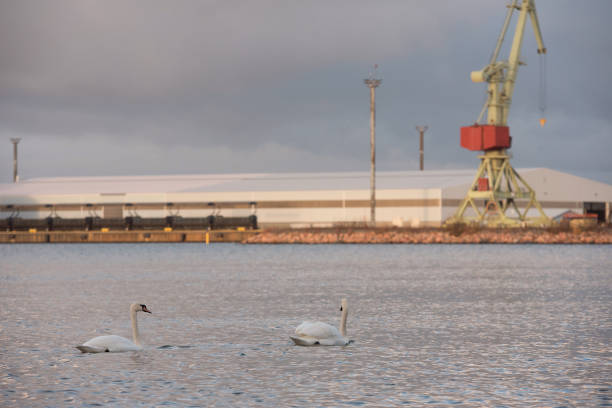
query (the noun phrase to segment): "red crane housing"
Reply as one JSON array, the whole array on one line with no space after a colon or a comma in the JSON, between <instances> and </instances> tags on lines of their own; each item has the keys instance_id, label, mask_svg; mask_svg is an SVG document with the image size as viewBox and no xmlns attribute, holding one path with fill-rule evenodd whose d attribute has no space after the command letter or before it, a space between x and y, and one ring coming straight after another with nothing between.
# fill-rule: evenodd
<instances>
[{"instance_id":1,"label":"red crane housing","mask_svg":"<svg viewBox=\"0 0 612 408\"><path fill-rule=\"evenodd\" d=\"M509 133L509 126L483 125L476 124L471 126L461 127L460 136L460 143L463 148L473 151L484 151L510 148L512 139Z\"/></svg>"}]
</instances>

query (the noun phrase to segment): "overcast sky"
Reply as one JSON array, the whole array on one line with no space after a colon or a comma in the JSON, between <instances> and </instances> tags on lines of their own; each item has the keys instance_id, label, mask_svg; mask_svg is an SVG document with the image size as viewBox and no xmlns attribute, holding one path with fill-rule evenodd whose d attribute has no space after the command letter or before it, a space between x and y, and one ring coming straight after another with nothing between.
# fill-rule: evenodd
<instances>
[{"instance_id":1,"label":"overcast sky","mask_svg":"<svg viewBox=\"0 0 612 408\"><path fill-rule=\"evenodd\" d=\"M134 175L261 172L369 171L369 91L363 82L376 62L383 82L377 92L377 169L382 170L419 170L417 125L427 125L425 169L477 168L477 154L459 147L459 127L474 123L484 101L485 85L470 82L469 73L487 64L505 17L507 0L367 0L174 0L0 0L0 182L12 181L12 137L19 137L20 177ZM546 48L546 126L540 129L540 62L531 25L527 24L519 73L509 120L514 167L546 167L591 177L612 184L612 27L612 0L537 0L538 13ZM502 54L505 59L516 21L515 16Z\"/></svg>"}]
</instances>

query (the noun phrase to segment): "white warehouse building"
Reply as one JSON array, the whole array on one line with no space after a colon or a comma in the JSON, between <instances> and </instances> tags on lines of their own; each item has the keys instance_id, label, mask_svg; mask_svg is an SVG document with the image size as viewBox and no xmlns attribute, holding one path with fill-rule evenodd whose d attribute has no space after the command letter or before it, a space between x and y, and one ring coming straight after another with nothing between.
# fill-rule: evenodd
<instances>
[{"instance_id":1,"label":"white warehouse building","mask_svg":"<svg viewBox=\"0 0 612 408\"><path fill-rule=\"evenodd\" d=\"M229 217L240 217L255 214L261 227L279 226L284 227L333 226L366 223L370 217L370 172L329 172L331 173L236 174L90 177L36 178L13 183L0 184L0 217L44 218L51 215L66 218L80 218L91 216L106 218L120 218L128 216L161 217L172 215L187 217L203 217L214 214ZM417 226L439 226L455 212L474 179L475 169L463 170L443 170L378 172L376 179L376 225ZM597 213L600 219L609 222L612 199L612 185L607 184L544 168L517 170L535 192L547 216L554 217L567 211Z\"/></svg>"}]
</instances>

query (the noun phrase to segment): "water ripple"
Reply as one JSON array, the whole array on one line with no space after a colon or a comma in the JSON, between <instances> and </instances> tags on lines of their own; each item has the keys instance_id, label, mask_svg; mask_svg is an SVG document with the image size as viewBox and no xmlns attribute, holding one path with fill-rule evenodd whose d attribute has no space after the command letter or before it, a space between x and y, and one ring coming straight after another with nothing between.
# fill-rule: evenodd
<instances>
[{"instance_id":1,"label":"water ripple","mask_svg":"<svg viewBox=\"0 0 612 408\"><path fill-rule=\"evenodd\" d=\"M101 245L0 245L0 353L0 406L8 406L277 406L552 406L612 406L612 316L612 281L609 246L336 246L292 246L188 245ZM349 336L356 341L345 347L296 348L287 337L303 319L317 319L338 324L338 303L341 297L349 298ZM135 299L152 307L153 315L140 316L139 324L145 346L141 352L82 354L73 347L99 334L131 335L126 306Z\"/></svg>"}]
</instances>

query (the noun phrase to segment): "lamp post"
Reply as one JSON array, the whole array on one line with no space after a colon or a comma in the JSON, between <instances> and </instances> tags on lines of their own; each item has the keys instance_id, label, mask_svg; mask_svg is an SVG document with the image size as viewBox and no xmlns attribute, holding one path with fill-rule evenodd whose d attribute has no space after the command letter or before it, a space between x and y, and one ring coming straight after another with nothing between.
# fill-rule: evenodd
<instances>
[{"instance_id":1,"label":"lamp post","mask_svg":"<svg viewBox=\"0 0 612 408\"><path fill-rule=\"evenodd\" d=\"M10 139L13 144L13 182L16 183L19 181L18 170L18 143L20 142L21 138L12 138Z\"/></svg>"},{"instance_id":2,"label":"lamp post","mask_svg":"<svg viewBox=\"0 0 612 408\"><path fill-rule=\"evenodd\" d=\"M370 187L370 223L373 228L376 224L375 213L375 207L376 203L375 198L375 89L381 84L382 80L376 78L376 71L379 65L375 64L374 67L374 72L370 74L369 78L365 79L364 82L370 89L370 133L371 155L371 164Z\"/></svg>"},{"instance_id":3,"label":"lamp post","mask_svg":"<svg viewBox=\"0 0 612 408\"><path fill-rule=\"evenodd\" d=\"M427 131L428 127L427 125L425 126L416 126L417 131L419 131L420 135L420 146L419 150L420 154L420 170L423 171L424 169L424 133Z\"/></svg>"}]
</instances>

